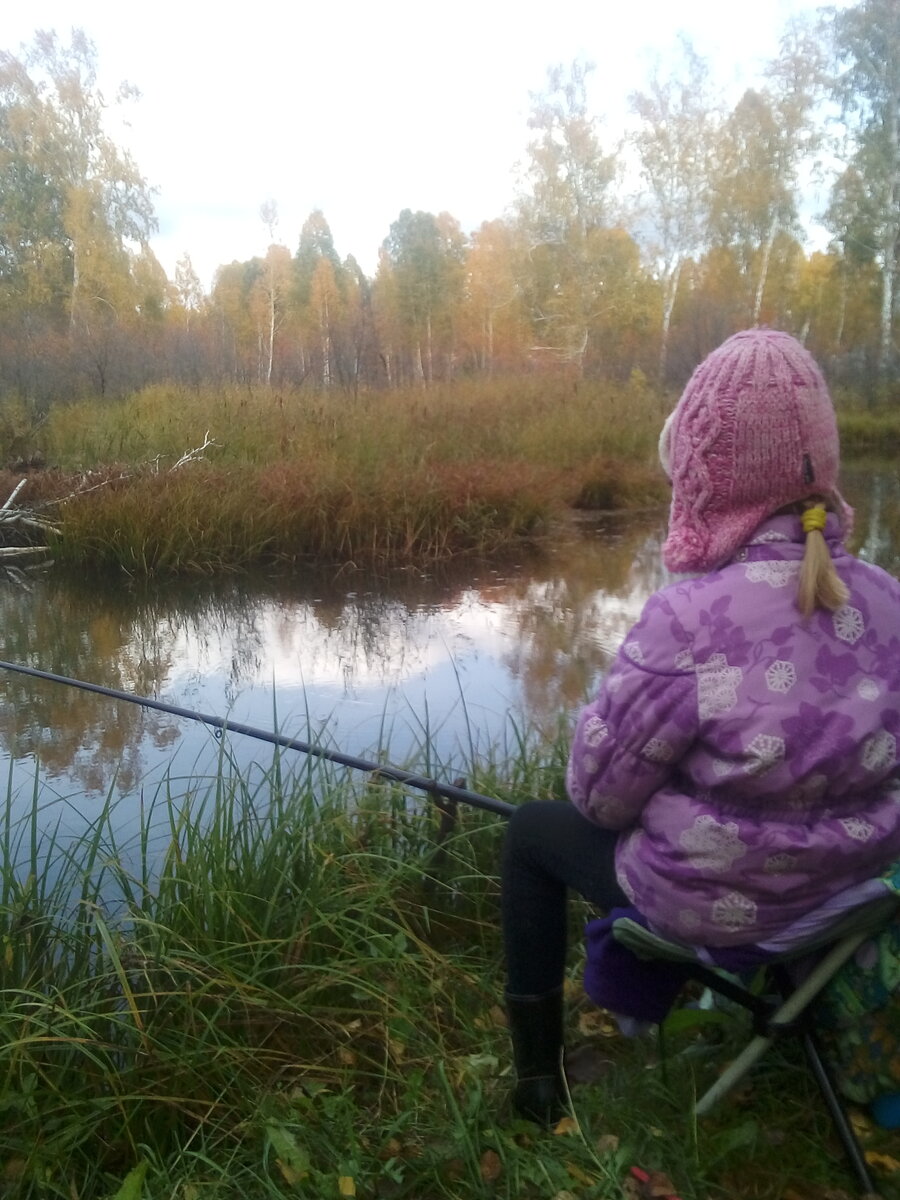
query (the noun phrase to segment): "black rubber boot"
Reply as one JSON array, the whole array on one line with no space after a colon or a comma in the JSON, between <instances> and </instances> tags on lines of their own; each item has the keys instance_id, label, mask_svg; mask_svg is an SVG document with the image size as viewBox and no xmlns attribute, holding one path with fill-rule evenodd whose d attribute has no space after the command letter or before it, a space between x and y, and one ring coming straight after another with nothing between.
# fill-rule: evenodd
<instances>
[{"instance_id":1,"label":"black rubber boot","mask_svg":"<svg viewBox=\"0 0 900 1200\"><path fill-rule=\"evenodd\" d=\"M563 991L562 987L541 995L525 996L506 995L506 1004L517 1082L513 1097L514 1108L523 1116L544 1126L555 1124L567 1112L567 1093L563 1071Z\"/></svg>"}]
</instances>

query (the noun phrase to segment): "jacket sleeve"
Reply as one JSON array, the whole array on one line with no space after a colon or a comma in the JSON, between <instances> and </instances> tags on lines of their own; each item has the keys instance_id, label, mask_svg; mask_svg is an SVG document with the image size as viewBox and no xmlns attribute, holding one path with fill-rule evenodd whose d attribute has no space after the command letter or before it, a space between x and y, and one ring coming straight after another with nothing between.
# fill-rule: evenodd
<instances>
[{"instance_id":1,"label":"jacket sleeve","mask_svg":"<svg viewBox=\"0 0 900 1200\"><path fill-rule=\"evenodd\" d=\"M585 816L608 829L625 829L636 823L647 800L677 771L679 762L696 737L698 724L697 692L690 638L679 621L664 591L650 598L637 624L630 630L596 699L582 710L578 720L569 759L566 780L569 798Z\"/></svg>"}]
</instances>

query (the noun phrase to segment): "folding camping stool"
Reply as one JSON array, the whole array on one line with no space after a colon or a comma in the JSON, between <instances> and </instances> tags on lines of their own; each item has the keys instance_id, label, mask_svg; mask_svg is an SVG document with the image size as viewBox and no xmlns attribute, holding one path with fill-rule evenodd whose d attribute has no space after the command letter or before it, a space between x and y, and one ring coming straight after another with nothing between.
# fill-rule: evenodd
<instances>
[{"instance_id":1,"label":"folding camping stool","mask_svg":"<svg viewBox=\"0 0 900 1200\"><path fill-rule=\"evenodd\" d=\"M706 965L691 948L656 935L636 921L623 916L612 923L613 938L640 959L681 964L688 976L752 1013L754 1037L695 1105L695 1114L704 1115L723 1098L777 1039L788 1036L799 1037L809 1066L816 1081L852 1169L864 1194L876 1192L865 1158L845 1108L821 1053L815 1034L814 1000L846 961L852 957L861 944L885 927L900 911L900 896L893 893L877 897L844 914L840 919L806 943L761 965L769 986L778 996L757 994L717 968ZM795 984L789 966L816 955L814 966Z\"/></svg>"}]
</instances>

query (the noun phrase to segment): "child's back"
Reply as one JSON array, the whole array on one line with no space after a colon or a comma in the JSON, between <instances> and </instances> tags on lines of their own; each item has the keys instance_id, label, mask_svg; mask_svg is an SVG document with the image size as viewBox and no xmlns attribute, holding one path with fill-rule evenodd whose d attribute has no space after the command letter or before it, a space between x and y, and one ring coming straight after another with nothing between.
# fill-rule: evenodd
<instances>
[{"instance_id":1,"label":"child's back","mask_svg":"<svg viewBox=\"0 0 900 1200\"><path fill-rule=\"evenodd\" d=\"M830 516L824 537L850 598L836 611L819 610L803 619L796 606L797 579L805 541L799 515L778 515L765 522L727 565L699 579L673 584L653 597L627 639L598 699L581 714L568 777L571 799L590 818L625 831L616 856L619 881L655 927L689 942L718 945L764 941L835 893L872 876L900 850L900 781L896 779L900 694L900 585L884 572L851 556L841 545L838 518Z\"/></svg>"},{"instance_id":2,"label":"child's back","mask_svg":"<svg viewBox=\"0 0 900 1200\"><path fill-rule=\"evenodd\" d=\"M765 953L803 939L799 930L861 899L867 884L900 856L900 585L885 573L851 557L842 546L853 518L838 489L839 445L834 411L822 373L803 346L787 334L757 328L732 336L698 366L663 430L659 453L673 490L664 559L670 570L701 576L666 588L650 600L593 701L579 716L567 777L572 806L540 801L519 806L507 827L502 874L502 909L507 967L507 1002L518 1080L514 1100L519 1111L546 1122L562 1112L566 1091L560 1070L567 891L575 890L604 912L630 902L657 930L694 945L758 947Z\"/></svg>"}]
</instances>

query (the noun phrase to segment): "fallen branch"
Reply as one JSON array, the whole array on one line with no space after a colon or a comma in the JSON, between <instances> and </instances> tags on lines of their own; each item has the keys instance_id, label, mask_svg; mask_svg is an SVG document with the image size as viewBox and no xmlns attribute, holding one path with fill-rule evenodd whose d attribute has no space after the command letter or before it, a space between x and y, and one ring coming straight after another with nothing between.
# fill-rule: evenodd
<instances>
[{"instance_id":1,"label":"fallen branch","mask_svg":"<svg viewBox=\"0 0 900 1200\"><path fill-rule=\"evenodd\" d=\"M170 469L170 474L187 463L197 461L204 458L204 451L211 447L217 446L216 440L211 440L209 430L207 430L203 444L200 446L183 454L175 464Z\"/></svg>"},{"instance_id":2,"label":"fallen branch","mask_svg":"<svg viewBox=\"0 0 900 1200\"><path fill-rule=\"evenodd\" d=\"M134 472L123 472L116 476L103 479L96 483L87 484L89 478L92 473L88 472L82 479L78 487L66 496L60 497L50 502L55 505L62 505L74 499L119 482L133 478Z\"/></svg>"},{"instance_id":3,"label":"fallen branch","mask_svg":"<svg viewBox=\"0 0 900 1200\"><path fill-rule=\"evenodd\" d=\"M5 560L19 558L31 558L43 554L49 553L49 547L45 545L28 545L26 546L12 546L0 547L0 560Z\"/></svg>"},{"instance_id":4,"label":"fallen branch","mask_svg":"<svg viewBox=\"0 0 900 1200\"><path fill-rule=\"evenodd\" d=\"M10 495L2 506L0 506L0 513L10 509L15 499L26 484L27 479L23 477L15 487Z\"/></svg>"},{"instance_id":5,"label":"fallen branch","mask_svg":"<svg viewBox=\"0 0 900 1200\"><path fill-rule=\"evenodd\" d=\"M16 499L28 480L21 479L6 500L0 507L0 542L14 541L17 535L25 543L0 546L0 558L9 558L19 556L29 556L38 553L45 553L47 549L46 543L50 536L57 535L59 531L56 526L32 510L12 507ZM40 538L40 544L35 545L35 532Z\"/></svg>"}]
</instances>

